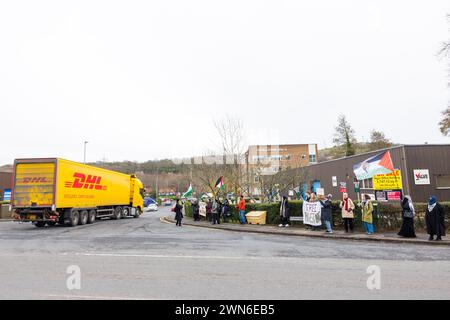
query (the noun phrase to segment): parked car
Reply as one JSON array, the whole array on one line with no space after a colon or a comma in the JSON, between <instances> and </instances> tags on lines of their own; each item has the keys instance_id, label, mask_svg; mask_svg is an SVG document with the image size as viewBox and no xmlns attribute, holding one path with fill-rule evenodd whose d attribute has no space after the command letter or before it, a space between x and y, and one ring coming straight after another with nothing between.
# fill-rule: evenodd
<instances>
[{"instance_id":1,"label":"parked car","mask_svg":"<svg viewBox=\"0 0 450 320\"><path fill-rule=\"evenodd\" d=\"M154 199L147 197L144 200L144 210L147 211L158 211L158 206L157 202Z\"/></svg>"}]
</instances>

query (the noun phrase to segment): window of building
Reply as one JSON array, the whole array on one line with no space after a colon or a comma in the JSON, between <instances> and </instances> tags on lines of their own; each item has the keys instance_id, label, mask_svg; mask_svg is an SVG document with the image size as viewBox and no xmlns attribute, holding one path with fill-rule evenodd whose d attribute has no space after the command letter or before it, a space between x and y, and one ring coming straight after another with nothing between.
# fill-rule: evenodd
<instances>
[{"instance_id":1,"label":"window of building","mask_svg":"<svg viewBox=\"0 0 450 320\"><path fill-rule=\"evenodd\" d=\"M309 162L311 163L315 163L317 162L317 158L315 154L310 154L309 157Z\"/></svg>"},{"instance_id":2,"label":"window of building","mask_svg":"<svg viewBox=\"0 0 450 320\"><path fill-rule=\"evenodd\" d=\"M259 183L260 182L259 177L260 176L254 176L254 183Z\"/></svg>"},{"instance_id":3,"label":"window of building","mask_svg":"<svg viewBox=\"0 0 450 320\"><path fill-rule=\"evenodd\" d=\"M362 180L360 185L361 189L373 189L373 179L372 178L368 179Z\"/></svg>"},{"instance_id":4,"label":"window of building","mask_svg":"<svg viewBox=\"0 0 450 320\"><path fill-rule=\"evenodd\" d=\"M436 187L439 189L450 189L450 175L437 175L436 178Z\"/></svg>"}]
</instances>

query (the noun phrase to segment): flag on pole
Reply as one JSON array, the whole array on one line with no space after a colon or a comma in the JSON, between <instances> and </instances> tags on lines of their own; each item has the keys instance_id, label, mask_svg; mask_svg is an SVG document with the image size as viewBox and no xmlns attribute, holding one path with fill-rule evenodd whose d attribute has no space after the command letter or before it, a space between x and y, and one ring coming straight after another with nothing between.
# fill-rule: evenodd
<instances>
[{"instance_id":1,"label":"flag on pole","mask_svg":"<svg viewBox=\"0 0 450 320\"><path fill-rule=\"evenodd\" d=\"M215 187L220 189L224 190L223 176L221 176L217 181L215 185Z\"/></svg>"},{"instance_id":2,"label":"flag on pole","mask_svg":"<svg viewBox=\"0 0 450 320\"><path fill-rule=\"evenodd\" d=\"M363 180L372 178L376 175L390 173L394 171L394 168L391 156L390 151L385 152L381 153L353 166L353 169L357 180Z\"/></svg>"},{"instance_id":3,"label":"flag on pole","mask_svg":"<svg viewBox=\"0 0 450 320\"><path fill-rule=\"evenodd\" d=\"M186 198L192 196L193 192L192 184L190 182L190 185L188 189L183 195L182 197Z\"/></svg>"}]
</instances>

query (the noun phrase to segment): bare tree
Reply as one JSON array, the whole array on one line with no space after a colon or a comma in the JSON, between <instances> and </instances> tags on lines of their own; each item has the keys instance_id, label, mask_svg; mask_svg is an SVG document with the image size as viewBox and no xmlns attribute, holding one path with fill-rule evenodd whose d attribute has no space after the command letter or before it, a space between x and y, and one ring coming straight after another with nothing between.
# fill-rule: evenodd
<instances>
[{"instance_id":1,"label":"bare tree","mask_svg":"<svg viewBox=\"0 0 450 320\"><path fill-rule=\"evenodd\" d=\"M390 147L393 145L391 141L387 138L383 132L375 130L372 130L370 136L370 149L372 150L376 150Z\"/></svg>"},{"instance_id":2,"label":"bare tree","mask_svg":"<svg viewBox=\"0 0 450 320\"><path fill-rule=\"evenodd\" d=\"M443 119L439 122L440 130L441 131L443 135L448 136L450 135L450 104L445 111L442 112L443 116ZM448 41L443 43L441 48L439 52L438 51L438 56L446 60L449 67L448 72L449 70L449 80L450 78L450 38ZM450 24L450 13L449 15L448 13L447 18ZM450 80L449 82L449 87L450 85Z\"/></svg>"}]
</instances>

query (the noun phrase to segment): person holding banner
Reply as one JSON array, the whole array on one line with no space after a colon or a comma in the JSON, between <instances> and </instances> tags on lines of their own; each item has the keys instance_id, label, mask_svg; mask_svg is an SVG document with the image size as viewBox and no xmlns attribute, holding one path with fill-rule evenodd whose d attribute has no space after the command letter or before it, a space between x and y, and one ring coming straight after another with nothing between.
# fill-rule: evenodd
<instances>
[{"instance_id":1,"label":"person holding banner","mask_svg":"<svg viewBox=\"0 0 450 320\"><path fill-rule=\"evenodd\" d=\"M200 208L197 200L193 200L192 204L192 208L194 221L200 221L200 214L199 216Z\"/></svg>"},{"instance_id":2,"label":"person holding banner","mask_svg":"<svg viewBox=\"0 0 450 320\"><path fill-rule=\"evenodd\" d=\"M373 212L374 210L371 198L368 194L364 194L363 198L363 202L361 203L362 211L362 221L366 230L367 235L371 235L374 233L373 222Z\"/></svg>"},{"instance_id":3,"label":"person holding banner","mask_svg":"<svg viewBox=\"0 0 450 320\"><path fill-rule=\"evenodd\" d=\"M354 226L354 212L355 206L353 202L349 197L347 193L343 193L343 199L340 203L340 207L342 210L342 217L344 221L345 232L347 233L350 232L348 231L353 232Z\"/></svg>"},{"instance_id":4,"label":"person holding banner","mask_svg":"<svg viewBox=\"0 0 450 320\"><path fill-rule=\"evenodd\" d=\"M331 202L332 196L333 195L329 194L328 195L325 199L325 201L320 200L320 201L322 208L321 213L321 217L323 221L326 228L326 232L331 234L333 233L332 226L332 200Z\"/></svg>"}]
</instances>

